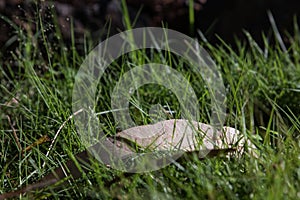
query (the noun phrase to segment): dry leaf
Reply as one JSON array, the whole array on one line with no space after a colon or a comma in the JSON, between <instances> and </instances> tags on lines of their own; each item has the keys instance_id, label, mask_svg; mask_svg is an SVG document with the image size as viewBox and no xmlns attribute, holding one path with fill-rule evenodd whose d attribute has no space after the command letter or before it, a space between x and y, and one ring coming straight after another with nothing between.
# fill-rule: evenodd
<instances>
[{"instance_id":1,"label":"dry leaf","mask_svg":"<svg viewBox=\"0 0 300 200\"><path fill-rule=\"evenodd\" d=\"M136 143L140 146L148 149L155 150L181 150L187 152L206 150L227 149L236 147L239 151L243 151L245 140L238 130L230 127L225 127L224 126L222 130L218 130L210 125L194 121L190 122L188 120L180 119L174 119L162 121L152 125L148 125L133 127L118 133L116 137L124 138L131 141ZM248 140L248 144L252 144Z\"/></svg>"}]
</instances>

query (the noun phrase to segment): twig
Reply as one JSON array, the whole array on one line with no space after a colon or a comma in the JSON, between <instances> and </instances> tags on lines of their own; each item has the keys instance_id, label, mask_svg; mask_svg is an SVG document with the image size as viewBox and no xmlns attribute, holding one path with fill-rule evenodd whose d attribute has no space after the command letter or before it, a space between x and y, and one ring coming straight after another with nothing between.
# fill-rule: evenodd
<instances>
[{"instance_id":1,"label":"twig","mask_svg":"<svg viewBox=\"0 0 300 200\"><path fill-rule=\"evenodd\" d=\"M70 120L75 116L83 111L83 109L81 109L77 111L68 117L59 128L54 137L51 143L45 156L46 156L46 158L49 156L50 152L51 151L58 136L62 129L66 124L69 120ZM45 160L42 166L42 168L44 168L46 164L46 162Z\"/></svg>"},{"instance_id":2,"label":"twig","mask_svg":"<svg viewBox=\"0 0 300 200\"><path fill-rule=\"evenodd\" d=\"M22 154L28 151L29 151L34 147L44 143L47 142L51 141L48 135L44 135L41 137L33 143L25 148L25 149L22 150Z\"/></svg>"}]
</instances>

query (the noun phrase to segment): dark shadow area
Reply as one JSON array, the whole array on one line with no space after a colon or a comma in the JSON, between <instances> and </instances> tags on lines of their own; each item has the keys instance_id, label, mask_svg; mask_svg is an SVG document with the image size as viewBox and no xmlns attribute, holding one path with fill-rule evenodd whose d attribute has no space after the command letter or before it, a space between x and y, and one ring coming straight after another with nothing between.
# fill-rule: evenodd
<instances>
[{"instance_id":1,"label":"dark shadow area","mask_svg":"<svg viewBox=\"0 0 300 200\"><path fill-rule=\"evenodd\" d=\"M296 0L255 0L251 1L239 0L194 0L195 23L192 30L189 21L189 0L127 0L127 5L131 21L135 22L134 27L153 26L164 26L191 35L198 35L196 30L200 30L211 43L216 44L220 43L219 37L227 43L234 45L237 38L241 40L245 40L245 35L243 31L247 29L257 43L262 45L262 32L270 38L270 42L274 41L273 33L269 19L267 15L267 10L270 10L273 15L278 28L283 37L284 43L289 44L288 39L284 37L285 31L293 34L294 28L294 23L300 10L300 2ZM7 52L15 48L18 43L20 31L36 33L40 25L38 21L44 22L43 27L48 40L55 42L57 36L57 27L61 32L61 36L67 45L71 42L71 32L74 31L75 43L80 48L86 35L91 36L96 42L110 35L117 33L125 29L121 1L113 0L93 0L73 1L69 0L43 1L38 2L34 1L8 0L0 0L0 12L2 16L0 20L0 45L2 54L7 56Z\"/></svg>"}]
</instances>

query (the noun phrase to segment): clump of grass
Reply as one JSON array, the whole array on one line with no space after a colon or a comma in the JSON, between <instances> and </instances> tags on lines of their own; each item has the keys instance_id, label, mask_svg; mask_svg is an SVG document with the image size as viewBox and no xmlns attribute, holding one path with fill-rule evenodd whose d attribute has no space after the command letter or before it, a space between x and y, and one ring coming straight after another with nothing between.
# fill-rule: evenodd
<instances>
[{"instance_id":1,"label":"clump of grass","mask_svg":"<svg viewBox=\"0 0 300 200\"><path fill-rule=\"evenodd\" d=\"M300 124L299 111L300 70L298 53L300 43L294 42L285 53L279 45L271 46L265 37L265 47L259 47L247 32L249 44L239 43L236 51L225 43L217 48L205 42L202 46L207 50L220 68L227 91L227 112L226 125L237 128L258 147L258 155L257 159L245 153L241 158L229 158L222 156L201 161L193 158L182 163L175 163L158 171L135 175L128 177L121 172L107 168L99 163L95 162L90 172L78 181L72 182L61 189L46 188L28 195L28 198L75 198L79 199L92 198L109 199L113 198L136 199L148 198L177 199L299 199L300 178L299 141ZM11 53L16 65L2 62L0 68L1 86L0 159L1 165L0 192L3 193L34 182L68 159L84 149L77 134L73 123L69 122L64 126L50 154L46 156L49 144L40 145L21 155L17 140L23 149L35 142L38 138L45 134L52 138L63 123L71 115L72 89L76 72L84 57L77 54L75 45L71 47L72 51L66 51L66 47L61 40L55 51L51 51L53 45L43 33L43 20L39 18L37 33L18 30L20 41L17 51ZM97 111L110 111L110 93L116 81L123 73L136 66L152 61L159 62L171 66L189 78L199 99L200 113L204 113L202 118L203 122L209 122L208 116L210 109L209 93L201 77L192 73L187 67L185 61L170 54L152 51L147 52L139 51L133 56L125 55L114 63L101 81L102 89L99 94ZM176 112L179 108L177 99L167 89L154 85L138 89L130 102L133 109L131 115L140 124L150 123L148 111L152 104L161 103ZM107 133L114 134L118 128L110 114L99 117ZM47 48L44 57L39 54L39 46L33 46L41 40ZM11 119L16 135L15 137L7 119L8 115ZM289 38L291 41L299 41L299 33L295 32L295 36ZM119 180L108 185L115 177ZM46 167L42 168L45 161ZM16 155L15 159L11 160Z\"/></svg>"}]
</instances>

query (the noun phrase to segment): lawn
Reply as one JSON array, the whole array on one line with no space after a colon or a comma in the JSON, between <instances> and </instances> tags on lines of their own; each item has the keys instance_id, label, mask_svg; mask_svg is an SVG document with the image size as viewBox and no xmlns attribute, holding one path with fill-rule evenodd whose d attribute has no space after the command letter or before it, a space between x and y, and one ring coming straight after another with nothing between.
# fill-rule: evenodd
<instances>
[{"instance_id":1,"label":"lawn","mask_svg":"<svg viewBox=\"0 0 300 200\"><path fill-rule=\"evenodd\" d=\"M264 36L264 46L258 46L246 31L247 42L236 41L237 46L233 48L225 43L217 46L213 46L200 37L199 43L208 52L220 71L225 85L227 101L225 125L238 129L244 137L250 140L257 148L257 158L245 151L241 157L220 155L202 160L192 157L181 160L157 171L133 174L129 175L123 172L108 167L94 160L91 167L77 180L68 179L66 184L59 188L59 184L30 192L20 198L25 199L84 199L88 198L99 199L300 199L300 193L300 39L300 33L296 26L294 33L285 36L292 45L285 47L277 33L272 44L268 42L272 36ZM11 62L2 57L0 61L0 119L0 194L34 183L68 160L73 159L75 154L85 150L76 129L72 116L77 113L72 112L72 94L76 74L85 57L96 45L87 37L83 52L76 49L75 42L76 38L72 37L71 44L65 44L60 36L60 31L56 30L53 38L48 38L43 31L47 24L42 19L37 18L36 33L15 26L19 44L16 51L11 52ZM111 104L111 93L116 83L123 74L137 66L150 62L158 62L169 66L181 73L189 82L197 95L201 122L210 123L211 98L209 90L201 76L191 70L186 60L166 51L139 50L122 56L110 65L100 81L96 109L98 118L106 135L115 135L120 129L114 119ZM130 113L136 124L140 125L152 123L149 112L152 105L160 104L171 113L167 118L180 118L180 108L178 98L169 90L159 85L151 84L140 88L133 93L130 102ZM131 22L126 22L129 29ZM39 138L48 138L43 141Z\"/></svg>"}]
</instances>

